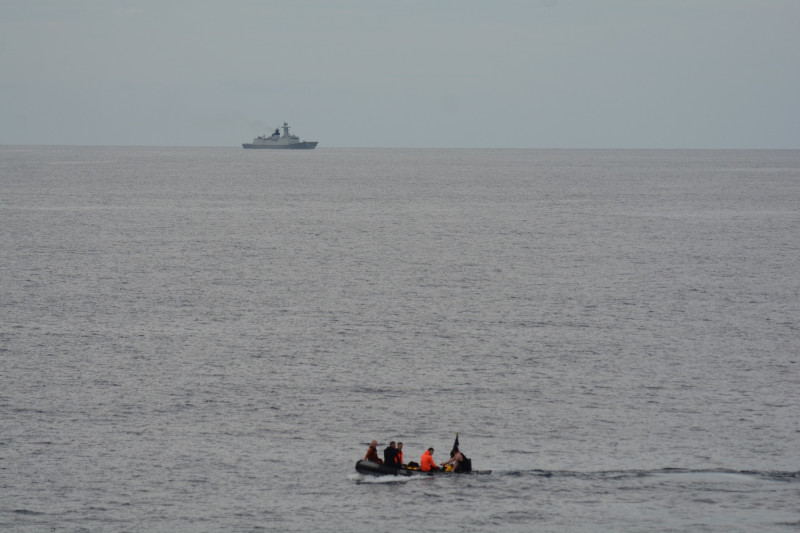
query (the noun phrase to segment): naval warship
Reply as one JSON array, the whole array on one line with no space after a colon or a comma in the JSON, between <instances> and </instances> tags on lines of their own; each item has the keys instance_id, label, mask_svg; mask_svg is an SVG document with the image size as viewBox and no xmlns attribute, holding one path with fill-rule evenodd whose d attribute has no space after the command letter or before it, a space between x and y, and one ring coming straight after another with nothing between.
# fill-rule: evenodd
<instances>
[{"instance_id":1,"label":"naval warship","mask_svg":"<svg viewBox=\"0 0 800 533\"><path fill-rule=\"evenodd\" d=\"M297 136L289 134L289 126L287 122L283 122L283 135L280 134L280 129L276 128L272 135L268 136L264 135L254 138L252 143L242 143L244 149L312 149L316 147L318 143L317 141L301 141Z\"/></svg>"}]
</instances>

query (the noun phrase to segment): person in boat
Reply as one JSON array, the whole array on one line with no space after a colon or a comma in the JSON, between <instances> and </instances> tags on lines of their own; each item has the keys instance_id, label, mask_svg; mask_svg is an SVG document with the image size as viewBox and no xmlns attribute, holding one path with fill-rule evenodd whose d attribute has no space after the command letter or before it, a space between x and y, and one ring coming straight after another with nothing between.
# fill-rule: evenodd
<instances>
[{"instance_id":1,"label":"person in boat","mask_svg":"<svg viewBox=\"0 0 800 533\"><path fill-rule=\"evenodd\" d=\"M437 470L440 468L435 463L433 459L434 448L430 446L422 455L420 461L420 470L424 472L428 472L433 470Z\"/></svg>"},{"instance_id":2,"label":"person in boat","mask_svg":"<svg viewBox=\"0 0 800 533\"><path fill-rule=\"evenodd\" d=\"M397 466L397 451L395 442L392 440L384 451L384 464L388 466Z\"/></svg>"},{"instance_id":3,"label":"person in boat","mask_svg":"<svg viewBox=\"0 0 800 533\"><path fill-rule=\"evenodd\" d=\"M368 449L365 455L364 460L371 461L379 464L383 464L383 460L379 458L377 450L377 444L378 444L376 440L372 440Z\"/></svg>"},{"instance_id":4,"label":"person in boat","mask_svg":"<svg viewBox=\"0 0 800 533\"><path fill-rule=\"evenodd\" d=\"M464 462L464 456L459 450L458 446L454 446L452 450L450 459L441 464L443 468L448 465L452 465L454 472L458 472L462 471Z\"/></svg>"},{"instance_id":5,"label":"person in boat","mask_svg":"<svg viewBox=\"0 0 800 533\"><path fill-rule=\"evenodd\" d=\"M400 466L405 466L404 462L403 461L403 453L402 449L403 447L403 443L398 441L397 445L396 456L396 461L399 467Z\"/></svg>"}]
</instances>

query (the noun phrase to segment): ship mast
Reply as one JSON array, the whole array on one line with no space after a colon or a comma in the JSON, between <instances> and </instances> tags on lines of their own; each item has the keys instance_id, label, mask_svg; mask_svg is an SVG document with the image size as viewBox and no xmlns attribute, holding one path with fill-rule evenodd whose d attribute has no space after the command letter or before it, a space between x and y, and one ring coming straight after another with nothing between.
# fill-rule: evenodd
<instances>
[{"instance_id":1,"label":"ship mast","mask_svg":"<svg viewBox=\"0 0 800 533\"><path fill-rule=\"evenodd\" d=\"M284 122L283 125L284 134L282 135L285 137L289 137L289 129L288 122Z\"/></svg>"}]
</instances>

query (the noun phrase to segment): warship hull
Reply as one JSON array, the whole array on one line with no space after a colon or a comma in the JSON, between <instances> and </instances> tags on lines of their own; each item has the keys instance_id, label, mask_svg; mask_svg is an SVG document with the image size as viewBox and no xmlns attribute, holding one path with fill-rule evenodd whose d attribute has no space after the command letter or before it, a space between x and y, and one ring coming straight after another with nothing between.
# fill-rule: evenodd
<instances>
[{"instance_id":1,"label":"warship hull","mask_svg":"<svg viewBox=\"0 0 800 533\"><path fill-rule=\"evenodd\" d=\"M317 141L306 141L292 144L263 144L243 143L242 146L246 149L314 149L318 143Z\"/></svg>"}]
</instances>

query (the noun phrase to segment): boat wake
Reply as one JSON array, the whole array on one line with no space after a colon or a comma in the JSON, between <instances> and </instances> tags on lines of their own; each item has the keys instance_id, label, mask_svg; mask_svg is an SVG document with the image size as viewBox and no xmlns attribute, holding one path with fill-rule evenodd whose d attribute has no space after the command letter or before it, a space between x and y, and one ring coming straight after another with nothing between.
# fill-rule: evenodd
<instances>
[{"instance_id":1,"label":"boat wake","mask_svg":"<svg viewBox=\"0 0 800 533\"><path fill-rule=\"evenodd\" d=\"M769 471L722 469L697 469L663 468L651 470L574 471L534 469L516 470L493 470L493 476L510 477L530 477L583 480L599 482L604 481L647 480L670 482L760 482L767 481L789 483L800 483L800 471ZM407 483L416 480L429 480L434 478L426 476L376 476L354 473L347 476L356 483L387 484Z\"/></svg>"},{"instance_id":2,"label":"boat wake","mask_svg":"<svg viewBox=\"0 0 800 533\"><path fill-rule=\"evenodd\" d=\"M390 484L407 483L413 481L428 481L435 478L426 476L378 476L366 475L358 473L348 475L348 479L349 479L359 484Z\"/></svg>"},{"instance_id":3,"label":"boat wake","mask_svg":"<svg viewBox=\"0 0 800 533\"><path fill-rule=\"evenodd\" d=\"M676 480L701 479L711 481L715 480L724 481L738 480L743 481L763 481L800 482L800 471L767 471L720 469L697 470L693 469L669 468L652 470L626 470L583 472L534 469L530 470L496 470L494 475L503 476L514 476L521 477L532 476L552 478L571 478L591 480L614 480L658 477L667 480L672 479Z\"/></svg>"}]
</instances>

